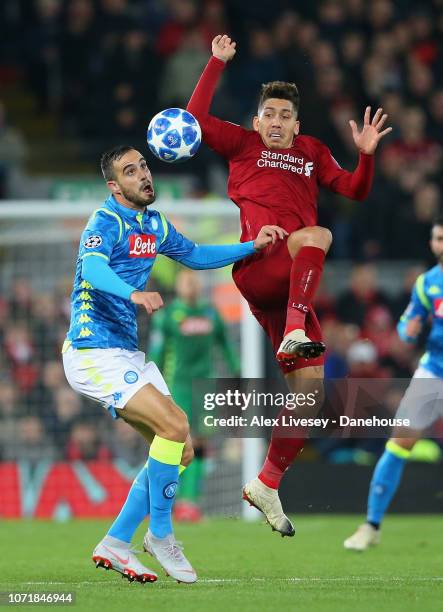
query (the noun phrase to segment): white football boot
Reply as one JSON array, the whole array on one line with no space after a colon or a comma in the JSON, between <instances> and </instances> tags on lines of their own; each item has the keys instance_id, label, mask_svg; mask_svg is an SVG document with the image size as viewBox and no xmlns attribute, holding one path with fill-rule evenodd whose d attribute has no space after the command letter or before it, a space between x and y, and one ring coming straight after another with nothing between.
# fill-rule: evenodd
<instances>
[{"instance_id":1,"label":"white football boot","mask_svg":"<svg viewBox=\"0 0 443 612\"><path fill-rule=\"evenodd\" d=\"M358 527L355 533L344 541L344 548L350 550L363 551L367 549L371 546L379 545L381 538L381 534L379 528L378 530L368 523L364 523Z\"/></svg>"},{"instance_id":2,"label":"white football boot","mask_svg":"<svg viewBox=\"0 0 443 612\"><path fill-rule=\"evenodd\" d=\"M154 571L146 567L139 561L134 552L129 545L109 536L106 536L96 547L93 552L92 559L97 568L102 567L107 570L111 569L120 573L131 582L137 581L141 583L154 582L159 578Z\"/></svg>"},{"instance_id":3,"label":"white football boot","mask_svg":"<svg viewBox=\"0 0 443 612\"><path fill-rule=\"evenodd\" d=\"M319 357L325 350L324 342L312 341L306 336L304 329L295 329L284 336L276 355L277 360L281 362L290 363L299 358L310 359Z\"/></svg>"},{"instance_id":4,"label":"white football boot","mask_svg":"<svg viewBox=\"0 0 443 612\"><path fill-rule=\"evenodd\" d=\"M150 530L148 530L143 540L144 550L156 558L165 571L167 575L175 579L179 582L188 583L193 583L197 581L197 574L183 553L183 548L176 540L173 533L163 538L158 538L154 536Z\"/></svg>"},{"instance_id":5,"label":"white football boot","mask_svg":"<svg viewBox=\"0 0 443 612\"><path fill-rule=\"evenodd\" d=\"M285 514L284 514L277 490L266 486L259 478L255 478L243 487L243 499L256 508L264 514L273 531L277 531L283 536L294 536L295 532L294 526Z\"/></svg>"}]
</instances>

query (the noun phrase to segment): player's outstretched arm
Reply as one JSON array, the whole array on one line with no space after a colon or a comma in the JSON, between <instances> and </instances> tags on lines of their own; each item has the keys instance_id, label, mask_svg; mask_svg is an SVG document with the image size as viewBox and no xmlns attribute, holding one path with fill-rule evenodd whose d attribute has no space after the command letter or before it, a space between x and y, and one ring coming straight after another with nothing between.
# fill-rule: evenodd
<instances>
[{"instance_id":1,"label":"player's outstretched arm","mask_svg":"<svg viewBox=\"0 0 443 612\"><path fill-rule=\"evenodd\" d=\"M212 44L212 52L213 56L225 63L228 61L232 60L236 52L236 42L231 39L228 35L224 34L222 35L218 35L213 39Z\"/></svg>"},{"instance_id":2,"label":"player's outstretched arm","mask_svg":"<svg viewBox=\"0 0 443 612\"><path fill-rule=\"evenodd\" d=\"M325 145L319 144L319 170L318 175L320 184L334 192L354 200L362 201L367 198L372 185L374 170L374 153L381 139L393 129L390 127L382 129L388 116L384 114L382 108L378 108L371 121L371 107L366 107L363 126L360 132L354 120L350 121L354 141L359 151L359 163L353 172L346 171L339 166Z\"/></svg>"},{"instance_id":3,"label":"player's outstretched arm","mask_svg":"<svg viewBox=\"0 0 443 612\"><path fill-rule=\"evenodd\" d=\"M281 240L288 236L288 232L282 228L278 226L272 225L264 225L261 229L256 238L254 242L254 246L257 251L261 250L265 248L271 244L275 244L279 240Z\"/></svg>"},{"instance_id":4,"label":"player's outstretched arm","mask_svg":"<svg viewBox=\"0 0 443 612\"><path fill-rule=\"evenodd\" d=\"M210 115L209 111L215 90L227 61L234 57L236 50L236 43L226 35L217 35L212 42L212 55L201 76L186 108L198 121L200 125L204 142L215 151L227 159L232 158L241 148L244 142L245 130L239 126Z\"/></svg>"},{"instance_id":5,"label":"player's outstretched arm","mask_svg":"<svg viewBox=\"0 0 443 612\"><path fill-rule=\"evenodd\" d=\"M242 243L227 245L195 245L190 252L179 256L172 256L172 258L193 269L213 269L223 267L231 264L257 252L263 249L267 246L285 238L288 234L286 231L278 226L268 225L262 227L255 240ZM166 251L164 254L169 255Z\"/></svg>"},{"instance_id":6,"label":"player's outstretched arm","mask_svg":"<svg viewBox=\"0 0 443 612\"><path fill-rule=\"evenodd\" d=\"M388 127L383 130L382 129L388 117L387 113L383 113L383 108L378 108L371 121L371 107L367 106L365 111L362 129L359 131L356 122L350 119L349 123L351 127L354 142L359 151L367 155L372 155L375 151L381 139L386 135L392 131L392 127Z\"/></svg>"}]
</instances>

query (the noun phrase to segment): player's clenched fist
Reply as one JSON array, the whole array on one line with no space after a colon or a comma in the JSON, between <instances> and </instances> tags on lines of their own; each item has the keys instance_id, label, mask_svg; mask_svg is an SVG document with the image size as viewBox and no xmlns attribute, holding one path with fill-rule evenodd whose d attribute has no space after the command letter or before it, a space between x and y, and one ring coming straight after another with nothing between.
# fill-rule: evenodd
<instances>
[{"instance_id":1,"label":"player's clenched fist","mask_svg":"<svg viewBox=\"0 0 443 612\"><path fill-rule=\"evenodd\" d=\"M261 229L256 238L254 242L254 248L257 250L261 250L270 244L274 244L279 239L283 239L288 236L288 232L282 228L278 226L274 225L264 225Z\"/></svg>"},{"instance_id":2,"label":"player's clenched fist","mask_svg":"<svg viewBox=\"0 0 443 612\"><path fill-rule=\"evenodd\" d=\"M212 52L213 56L219 59L225 63L233 58L236 52L236 42L232 41L230 37L226 35L217 35L212 42Z\"/></svg>"},{"instance_id":3,"label":"player's clenched fist","mask_svg":"<svg viewBox=\"0 0 443 612\"><path fill-rule=\"evenodd\" d=\"M163 301L159 293L155 292L149 292L135 291L131 294L130 298L132 302L145 308L148 314L151 314L156 311L160 309L163 305Z\"/></svg>"}]
</instances>

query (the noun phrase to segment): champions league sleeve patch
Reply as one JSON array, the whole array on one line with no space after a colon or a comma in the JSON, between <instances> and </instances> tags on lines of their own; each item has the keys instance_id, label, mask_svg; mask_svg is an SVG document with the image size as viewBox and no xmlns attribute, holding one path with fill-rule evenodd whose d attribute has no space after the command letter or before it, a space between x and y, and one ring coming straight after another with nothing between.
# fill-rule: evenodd
<instances>
[{"instance_id":1,"label":"champions league sleeve patch","mask_svg":"<svg viewBox=\"0 0 443 612\"><path fill-rule=\"evenodd\" d=\"M85 248L95 248L99 247L102 243L103 242L101 236L95 235L94 236L90 236L83 244Z\"/></svg>"}]
</instances>

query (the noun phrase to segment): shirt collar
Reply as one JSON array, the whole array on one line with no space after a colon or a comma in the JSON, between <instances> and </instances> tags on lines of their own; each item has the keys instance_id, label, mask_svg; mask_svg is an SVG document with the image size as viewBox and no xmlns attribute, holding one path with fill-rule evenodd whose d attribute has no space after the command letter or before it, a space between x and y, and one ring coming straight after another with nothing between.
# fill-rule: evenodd
<instances>
[{"instance_id":1,"label":"shirt collar","mask_svg":"<svg viewBox=\"0 0 443 612\"><path fill-rule=\"evenodd\" d=\"M138 216L140 216L141 212L134 209L128 208L118 203L113 194L111 194L108 198L105 203L107 205L121 216L126 219L137 220ZM142 213L142 216L150 216L153 212L146 208L144 213Z\"/></svg>"}]
</instances>

